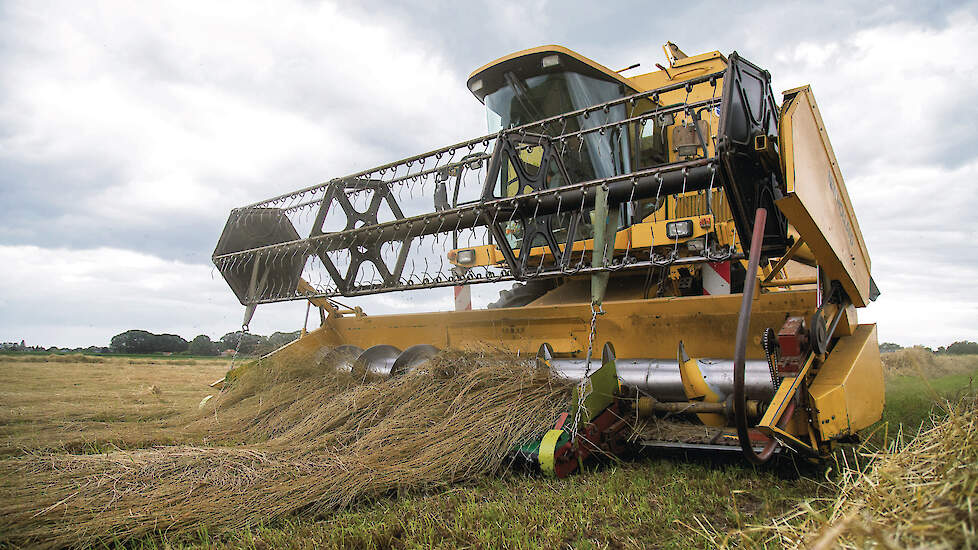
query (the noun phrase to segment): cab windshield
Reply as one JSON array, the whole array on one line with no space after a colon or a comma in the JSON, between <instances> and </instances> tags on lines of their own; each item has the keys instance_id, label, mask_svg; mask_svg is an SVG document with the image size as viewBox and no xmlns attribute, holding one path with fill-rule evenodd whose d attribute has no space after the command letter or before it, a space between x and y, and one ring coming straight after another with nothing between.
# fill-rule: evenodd
<instances>
[{"instance_id":1,"label":"cab windshield","mask_svg":"<svg viewBox=\"0 0 978 550\"><path fill-rule=\"evenodd\" d=\"M505 74L507 85L485 96L489 131L494 133L502 129L515 127L571 111L578 110L625 96L624 87L620 83L601 80L570 71L533 76L523 80L511 72ZM593 132L585 135L582 144L577 137L567 141L567 149L562 156L570 179L575 182L620 175L629 171L627 133L610 130L606 132ZM587 118L580 116L550 124L543 132L553 136L594 127L625 119L624 105L618 105L606 111L591 112Z\"/></svg>"},{"instance_id":2,"label":"cab windshield","mask_svg":"<svg viewBox=\"0 0 978 550\"><path fill-rule=\"evenodd\" d=\"M511 72L504 74L507 84L498 90L485 96L489 131L493 133L624 97L625 89L620 83L597 79L574 72L566 71L534 76L523 80ZM563 182L557 176L548 179L548 187L615 176L630 172L628 141L627 132L617 128L610 128L603 132L597 131L567 139L564 143L560 155L570 182ZM556 136L597 127L625 119L625 107L618 104L607 111L601 110L558 121L532 131ZM533 189L520 189L514 170L507 163L501 169L496 196L507 197L529 192ZM514 249L523 246L523 221L512 220L504 224L507 238ZM554 236L560 243L566 239L566 231L573 213L562 213L553 223ZM589 215L578 227L576 239L591 238L593 234ZM533 154L521 154L521 158L526 164L539 166L541 155L539 149ZM627 208L620 213L619 227L626 226ZM541 246L539 242L529 246Z\"/></svg>"}]
</instances>

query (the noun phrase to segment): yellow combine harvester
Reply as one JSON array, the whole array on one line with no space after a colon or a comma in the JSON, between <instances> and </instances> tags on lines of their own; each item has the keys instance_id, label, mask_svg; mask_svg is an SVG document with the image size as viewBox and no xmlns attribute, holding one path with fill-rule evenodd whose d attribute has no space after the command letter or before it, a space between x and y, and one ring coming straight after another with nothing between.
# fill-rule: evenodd
<instances>
[{"instance_id":1,"label":"yellow combine harvester","mask_svg":"<svg viewBox=\"0 0 978 550\"><path fill-rule=\"evenodd\" d=\"M440 350L489 345L536 357L539 364L578 382L576 405L536 442L519 450L547 472L565 477L591 454L622 452L626 439L647 447L738 451L755 464L785 450L816 459L880 418L885 397L875 324L858 324L856 312L877 296L868 253L812 92L807 86L786 91L778 107L768 73L734 53L688 56L668 42L669 67L629 78L560 46L544 46L511 54L477 69L468 80L468 88L487 108L490 134L233 210L212 260L246 308L245 327L260 303L305 299L320 310L321 325L273 354L286 359L317 360L329 354L331 362L358 371L396 377L418 367ZM412 303L426 303L448 285L456 288L456 311L367 316L360 307L343 306L336 298L413 290ZM515 281L488 309L471 310L465 296L469 284Z\"/></svg>"}]
</instances>

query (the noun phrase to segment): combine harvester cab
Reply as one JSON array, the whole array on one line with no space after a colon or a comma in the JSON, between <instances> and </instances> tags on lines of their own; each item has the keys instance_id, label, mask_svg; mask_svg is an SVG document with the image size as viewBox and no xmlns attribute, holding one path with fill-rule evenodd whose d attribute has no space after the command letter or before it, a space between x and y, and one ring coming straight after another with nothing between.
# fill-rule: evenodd
<instances>
[{"instance_id":1,"label":"combine harvester cab","mask_svg":"<svg viewBox=\"0 0 978 550\"><path fill-rule=\"evenodd\" d=\"M541 439L519 450L548 473L566 476L592 454L623 452L626 440L648 448L687 448L739 452L755 464L786 451L817 459L882 417L883 381L875 325L858 323L856 312L876 297L868 253L812 92L807 86L785 92L780 108L774 98L768 73L737 55L715 52L689 57L669 42L665 48L670 67L628 78L560 46L545 46L508 55L473 72L467 87L487 108L490 134L233 210L212 259L246 310L245 327L259 304L302 299L319 310L321 325L272 355L283 360L313 361L327 354L354 371L395 377L418 367L441 350L491 346L536 357L539 365L578 382L575 404ZM456 311L370 316L337 300L407 290L429 301L447 293L442 287L455 287ZM490 308L471 310L466 299L469 284L515 281Z\"/></svg>"}]
</instances>

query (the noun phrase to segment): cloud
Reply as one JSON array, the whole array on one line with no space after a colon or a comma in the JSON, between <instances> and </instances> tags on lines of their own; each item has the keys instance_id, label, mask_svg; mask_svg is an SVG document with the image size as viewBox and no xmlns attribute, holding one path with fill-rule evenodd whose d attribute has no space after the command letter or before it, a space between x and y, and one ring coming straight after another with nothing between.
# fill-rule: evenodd
<instances>
[{"instance_id":1,"label":"cloud","mask_svg":"<svg viewBox=\"0 0 978 550\"><path fill-rule=\"evenodd\" d=\"M41 248L33 246L0 246L0 264L5 266L0 275L0 337L4 341L25 339L33 345L107 345L110 336L131 328L141 328L158 332L177 332L186 337L202 333L219 336L235 325L233 317L235 300L226 291L219 275L214 279L206 266L164 260L152 255L108 248L78 250Z\"/></svg>"},{"instance_id":2,"label":"cloud","mask_svg":"<svg viewBox=\"0 0 978 550\"><path fill-rule=\"evenodd\" d=\"M50 249L33 246L0 246L0 294L0 341L26 340L30 345L83 347L91 345L107 345L111 336L132 328L179 334L188 340L200 333L216 339L240 326L244 309L229 290L220 274L210 266L163 259L149 254L111 248L79 249ZM371 312L409 313L420 307L426 310L443 310L452 307L451 289L418 292L410 302L385 294L354 300ZM297 302L261 305L250 327L253 333L300 330L305 318L305 304ZM319 321L312 315L313 326Z\"/></svg>"},{"instance_id":3,"label":"cloud","mask_svg":"<svg viewBox=\"0 0 978 550\"><path fill-rule=\"evenodd\" d=\"M947 16L942 25L931 26L903 21L860 30L844 38L827 42L805 41L776 55L771 67L777 84L785 88L811 82L841 167L873 261L873 274L883 294L877 303L870 306L863 317L878 322L881 339L903 343L924 343L936 347L957 339L974 339L978 312L978 216L978 197L970 184L978 175L978 154L967 145L975 139L973 121L978 115L973 98L978 64L963 45L978 42L978 21L970 12L958 12Z\"/></svg>"},{"instance_id":4,"label":"cloud","mask_svg":"<svg viewBox=\"0 0 978 550\"><path fill-rule=\"evenodd\" d=\"M73 3L0 3L0 220L0 283L0 339L36 339L33 343L77 345L99 343L127 328L219 336L240 324L241 307L208 261L229 209L482 133L485 125L481 107L463 85L470 70L506 53L544 43L562 43L614 69L640 61L644 71L663 61L659 43L672 39L689 53L735 49L772 72L777 90L812 83L856 209L883 296L862 317L879 321L882 340L937 345L975 336L978 251L978 195L971 191L978 164L970 145L975 137L976 62L970 52L978 37L974 3L850 3L827 9L804 2L726 6L681 5L666 11L638 1L609 6L590 2L429 2L414 4L266 2L241 4L187 3L138 8L125 2L97 2L80 11ZM389 294L351 300L373 313L451 308L450 288L404 295ZM302 303L261 307L253 325L258 332L298 328L305 313ZM493 301L501 284L474 287L476 306Z\"/></svg>"},{"instance_id":5,"label":"cloud","mask_svg":"<svg viewBox=\"0 0 978 550\"><path fill-rule=\"evenodd\" d=\"M18 227L1 230L0 243L85 246L104 246L108 232L113 246L179 258L173 223L193 227L199 238L183 242L195 261L205 261L227 212L233 207L379 162L482 129L478 109L451 109L466 95L449 91L463 85L422 44L343 16L334 6L297 4L279 11L277 3L238 6L230 10L215 4L193 4L135 12L122 3L92 12L32 4L8 5L3 30L11 32L0 53L0 126L6 130L0 145L0 176L4 189L2 212L18 217ZM442 109L471 115L446 117L432 116ZM25 205L40 216L23 215Z\"/></svg>"},{"instance_id":6,"label":"cloud","mask_svg":"<svg viewBox=\"0 0 978 550\"><path fill-rule=\"evenodd\" d=\"M978 118L978 107L973 100L978 62L962 45L978 42L978 21L971 13L961 12L947 17L946 27L930 28L906 21L861 30L841 40L826 42L805 41L776 54L770 65L776 84L788 88L801 83L811 83L820 103L840 159L848 174L880 173L912 165L937 163L950 168L972 161L977 155L966 143L975 136L973 125L961 122Z\"/></svg>"}]
</instances>

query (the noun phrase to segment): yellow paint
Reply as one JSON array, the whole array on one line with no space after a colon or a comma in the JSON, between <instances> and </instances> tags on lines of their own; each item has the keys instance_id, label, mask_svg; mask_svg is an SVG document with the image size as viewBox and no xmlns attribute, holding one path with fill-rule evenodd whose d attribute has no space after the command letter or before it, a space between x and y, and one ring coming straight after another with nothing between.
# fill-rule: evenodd
<instances>
[{"instance_id":1,"label":"yellow paint","mask_svg":"<svg viewBox=\"0 0 978 550\"><path fill-rule=\"evenodd\" d=\"M465 349L489 345L504 350L533 355L542 343L550 343L558 354L583 357L591 313L588 301L563 301L552 297L522 308L373 316L339 310L326 299L309 300L329 313L324 325L273 353L279 358L308 358L323 347L350 344L365 348L378 344L391 344L403 350L415 344L431 344L441 348ZM790 232L805 240L794 261L786 263L780 277L792 279L811 275L816 257L830 278L840 280L858 308L868 301L870 259L818 109L808 86L786 92L781 124L780 144L788 194L777 203L791 222ZM795 445L817 447L827 440L866 427L880 417L883 400L883 383L874 325L857 325L855 307L849 306L835 336L842 337L825 359L809 357L798 376L784 379L757 429ZM620 357L668 357L680 340L703 357L730 357L742 295L724 296L609 299L604 302L604 315L597 317L597 344L612 341ZM661 246L678 246L708 234L720 244L741 248L728 209L716 208L708 215L697 192L666 196L663 208L615 234L615 252ZM473 72L473 77L495 65L525 55L548 52L571 56L634 91L646 91L725 69L727 61L718 51L679 59L667 69L627 78L561 46L543 46L505 56ZM810 317L816 308L815 288L769 288L756 294L749 331L747 358L761 359L760 336L764 328L781 326L786 316ZM706 84L659 94L659 106L698 101L721 96L723 81L718 79L716 89ZM705 384L695 359L681 363L681 373L688 398L715 401L718 397ZM776 426L791 399L805 391L814 407L818 431L811 429L808 412L799 407L784 428ZM475 251L476 261L466 267L497 265L505 261L495 245L460 248ZM541 466L553 473L553 453L562 430L550 430L540 447ZM693 220L693 236L677 241L665 237L668 221ZM679 111L673 127L665 128L667 162L677 161L672 129L690 121ZM702 112L709 129L707 156L715 156L714 139L719 120L714 112ZM520 158L531 167L540 165L542 151L521 151ZM626 116L636 116L657 107L647 100L633 104ZM572 251L587 254L593 249L593 239L575 241ZM705 423L722 426L727 422L723 415L699 415ZM503 182L506 195L527 193L513 182ZM527 253L541 259L552 253L547 247L533 247ZM563 287L569 288L585 278L568 278Z\"/></svg>"},{"instance_id":2,"label":"yellow paint","mask_svg":"<svg viewBox=\"0 0 978 550\"><path fill-rule=\"evenodd\" d=\"M790 401L801 386L805 377L815 361L815 356L810 354L805 364L794 377L785 377L782 381L770 404L758 425L759 428L774 428L780 420L786 409Z\"/></svg>"},{"instance_id":3,"label":"yellow paint","mask_svg":"<svg viewBox=\"0 0 978 550\"><path fill-rule=\"evenodd\" d=\"M715 403L720 401L719 397L706 383L696 359L690 358L684 361L680 355L679 362L679 370L687 399L691 401L702 401ZM706 425L721 427L727 424L725 415L716 413L698 413L697 416L702 423Z\"/></svg>"},{"instance_id":4,"label":"yellow paint","mask_svg":"<svg viewBox=\"0 0 978 550\"><path fill-rule=\"evenodd\" d=\"M723 70L727 65L725 57L718 51L708 52L678 60L671 68L666 71L661 70L631 77L630 81L637 91L646 91L662 87L672 83Z\"/></svg>"},{"instance_id":5,"label":"yellow paint","mask_svg":"<svg viewBox=\"0 0 978 550\"><path fill-rule=\"evenodd\" d=\"M563 430L549 430L544 436L541 441L538 456L541 469L544 474L551 477L555 477L555 459L554 454L556 450L558 441L563 434Z\"/></svg>"},{"instance_id":6,"label":"yellow paint","mask_svg":"<svg viewBox=\"0 0 978 550\"><path fill-rule=\"evenodd\" d=\"M840 281L855 305L863 308L869 303L870 267L869 256L839 168L811 90L806 86L786 93L780 128L780 138L788 194L776 203L817 258L830 279Z\"/></svg>"},{"instance_id":7,"label":"yellow paint","mask_svg":"<svg viewBox=\"0 0 978 550\"><path fill-rule=\"evenodd\" d=\"M713 229L714 219L712 215L700 215L686 218L638 223L618 231L615 238L615 252L620 253L641 248L682 245L692 240L703 237ZM495 245L481 245L476 247L455 249L449 252L449 261L453 264L467 267L496 265L505 262L503 255ZM675 221L684 221L689 220L693 222L693 232L690 237L675 239L667 237L666 224ZM728 244L733 236L733 223L724 223L717 226L719 245ZM589 252L593 250L593 239L585 239L573 242L572 249L575 253L583 251ZM457 253L463 250L475 250L475 262L466 264L457 263ZM530 249L531 258L553 257L549 247L539 246ZM561 252L567 247L562 243L557 243ZM514 255L519 258L521 249L514 249ZM719 234L725 238L720 240ZM701 220L706 226L701 225Z\"/></svg>"},{"instance_id":8,"label":"yellow paint","mask_svg":"<svg viewBox=\"0 0 978 550\"><path fill-rule=\"evenodd\" d=\"M814 405L817 425L824 440L852 433L871 425L881 418L884 401L884 384L875 324L858 325L853 335L839 340L815 377L809 389L809 394Z\"/></svg>"},{"instance_id":9,"label":"yellow paint","mask_svg":"<svg viewBox=\"0 0 978 550\"><path fill-rule=\"evenodd\" d=\"M713 229L714 218L710 214L690 217L670 219L654 222L645 222L634 224L630 229L632 248L647 248L651 246L672 245L683 243L702 237ZM693 235L687 238L673 239L667 237L666 227L668 223L687 221L693 221ZM707 225L702 227L701 222Z\"/></svg>"},{"instance_id":10,"label":"yellow paint","mask_svg":"<svg viewBox=\"0 0 978 550\"><path fill-rule=\"evenodd\" d=\"M787 442L790 446L798 448L804 448L817 453L817 448L803 441L794 435L775 426L761 431L770 437L774 437L783 442Z\"/></svg>"},{"instance_id":11,"label":"yellow paint","mask_svg":"<svg viewBox=\"0 0 978 550\"><path fill-rule=\"evenodd\" d=\"M506 55L488 63L478 68L469 75L468 80L472 79L481 73L497 65L523 56L551 52L569 56L589 66L634 90L638 91L634 86L631 80L610 69L563 46L557 45L545 45L523 50Z\"/></svg>"},{"instance_id":12,"label":"yellow paint","mask_svg":"<svg viewBox=\"0 0 978 550\"><path fill-rule=\"evenodd\" d=\"M573 357L584 357L591 315L589 302L514 308L416 313L392 315L348 316L327 319L327 324L275 352L276 356L288 360L303 360L324 347L351 344L365 349L376 344L390 344L402 350L416 344L430 344L442 349L474 349L486 344L510 351L533 356L543 343L575 341L577 350L568 350ZM605 314L597 317L596 326L599 344L609 341L614 344L618 357L672 357L680 340L702 357L728 357L732 354L741 294L716 296L696 296L604 301ZM764 328L782 324L786 314L809 316L815 311L816 292L812 291L787 291L760 295L754 303L747 354L749 358L763 358L759 337Z\"/></svg>"},{"instance_id":13,"label":"yellow paint","mask_svg":"<svg viewBox=\"0 0 978 550\"><path fill-rule=\"evenodd\" d=\"M592 373L575 388L572 398L572 415L583 423L591 422L613 403L617 391L619 387L615 361L613 360L605 363L596 371ZM578 393L582 389L585 397L581 400ZM580 412L578 415L577 403L580 403Z\"/></svg>"}]
</instances>

